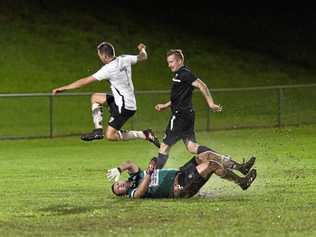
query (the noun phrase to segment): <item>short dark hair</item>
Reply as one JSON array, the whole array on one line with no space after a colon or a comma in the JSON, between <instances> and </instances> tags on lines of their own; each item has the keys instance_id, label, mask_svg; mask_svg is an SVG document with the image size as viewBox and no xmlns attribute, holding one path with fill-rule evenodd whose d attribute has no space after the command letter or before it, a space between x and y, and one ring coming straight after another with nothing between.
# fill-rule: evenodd
<instances>
[{"instance_id":1,"label":"short dark hair","mask_svg":"<svg viewBox=\"0 0 316 237\"><path fill-rule=\"evenodd\" d=\"M114 190L114 187L115 183L113 183L111 187L112 191L113 194L117 195Z\"/></svg>"},{"instance_id":2,"label":"short dark hair","mask_svg":"<svg viewBox=\"0 0 316 237\"><path fill-rule=\"evenodd\" d=\"M113 183L111 187L112 191L113 194L117 196L124 196L127 194L121 193L123 194L118 194L114 191L114 187L115 183Z\"/></svg>"},{"instance_id":3,"label":"short dark hair","mask_svg":"<svg viewBox=\"0 0 316 237\"><path fill-rule=\"evenodd\" d=\"M166 54L168 58L170 55L175 55L180 59L184 61L184 55L181 49L170 49L166 52L168 53Z\"/></svg>"},{"instance_id":4,"label":"short dark hair","mask_svg":"<svg viewBox=\"0 0 316 237\"><path fill-rule=\"evenodd\" d=\"M115 50L112 44L108 42L102 42L97 46L97 50L101 53L99 54L106 54L108 56L114 57L115 55Z\"/></svg>"}]
</instances>

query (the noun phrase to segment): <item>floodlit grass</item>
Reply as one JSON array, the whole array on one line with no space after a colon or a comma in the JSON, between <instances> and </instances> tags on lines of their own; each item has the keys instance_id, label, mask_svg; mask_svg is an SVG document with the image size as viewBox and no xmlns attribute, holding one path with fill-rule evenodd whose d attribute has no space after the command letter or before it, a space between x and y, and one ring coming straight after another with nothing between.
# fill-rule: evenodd
<instances>
[{"instance_id":1,"label":"floodlit grass","mask_svg":"<svg viewBox=\"0 0 316 237\"><path fill-rule=\"evenodd\" d=\"M112 143L107 141L84 143L77 138L7 141L0 141L0 236L312 236L316 235L316 206L315 189L316 183L315 138L316 126L285 129L256 129L202 133L196 134L199 141L235 158L241 160L253 154L257 156L256 166L258 173L257 179L249 190L243 191L235 185L213 176L197 196L188 200L131 200L115 197L111 194L110 185L104 178L104 171L130 158L144 168L148 161L157 151L151 144L141 141ZM191 157L184 149L183 144L179 143L173 149L166 167L178 167Z\"/></svg>"},{"instance_id":2,"label":"floodlit grass","mask_svg":"<svg viewBox=\"0 0 316 237\"><path fill-rule=\"evenodd\" d=\"M280 105L278 90L247 91L227 92L214 92L214 97L217 103L223 105L224 110L220 113L214 113L208 108L205 100L202 94L198 90L193 96L193 105L196 114L195 129L205 131L207 128L215 130L230 128L247 127L273 127L279 125L279 118L281 126L294 125L299 125L315 123L316 119L315 87L310 88L284 89L284 93ZM18 97L0 98L0 138L11 137L36 136L50 136L50 125L52 125L52 132L54 136L58 136L70 134L77 134L89 131L93 128L89 96L54 96L52 99L52 117L50 117L49 97ZM152 93L142 94L138 93L136 96L137 100L137 113L125 124L123 129L133 129L142 130L146 128L151 128L156 132L163 132L170 116L169 110L159 113L155 111L154 106L158 103L163 103L169 100L169 93ZM109 114L106 108L104 110L104 124L107 124Z\"/></svg>"}]
</instances>

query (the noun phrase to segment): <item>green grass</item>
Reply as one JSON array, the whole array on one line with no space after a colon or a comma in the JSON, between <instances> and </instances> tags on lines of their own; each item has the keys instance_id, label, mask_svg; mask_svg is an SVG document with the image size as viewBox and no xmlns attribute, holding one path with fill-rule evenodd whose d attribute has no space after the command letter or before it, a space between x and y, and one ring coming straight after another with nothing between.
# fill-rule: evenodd
<instances>
[{"instance_id":1,"label":"green grass","mask_svg":"<svg viewBox=\"0 0 316 237\"><path fill-rule=\"evenodd\" d=\"M273 90L248 91L234 92L214 92L214 99L224 107L223 113L212 113L208 108L204 98L200 92L194 93L193 102L196 115L195 128L198 130L214 129L214 130L243 127L271 127L278 126L279 112L279 98L278 89ZM50 136L49 97L41 97L11 98L0 98L0 113L1 117L0 124L0 138L9 137L38 136ZM58 96L53 98L53 111L52 115L53 135L56 136L82 133L91 130L93 126L91 113L89 96ZM281 125L287 126L292 125L298 125L315 123L316 119L316 109L314 88L301 88L297 89L284 89L281 107ZM163 132L170 116L170 111L166 111L158 114L154 109L155 104L168 101L169 97L169 93L161 94L137 94L137 113L124 125L124 129L139 129L151 128L158 132ZM107 124L109 113L104 108L104 124Z\"/></svg>"},{"instance_id":2,"label":"green grass","mask_svg":"<svg viewBox=\"0 0 316 237\"><path fill-rule=\"evenodd\" d=\"M254 154L258 157L256 165L258 173L257 179L249 190L243 191L233 184L213 176L198 196L188 200L132 200L114 197L110 190L110 184L104 180L104 170L114 167L125 160L130 159L144 167L150 158L158 151L149 144L140 141L113 143L106 141L83 143L77 138L7 141L0 141L0 236L315 236L316 202L315 193L316 177L315 162L316 126L306 126L301 128L281 129L254 129L226 131L207 133L202 132L197 134L200 143L208 145L239 160ZM173 149L166 167L178 167L191 157L184 149L183 144L179 143Z\"/></svg>"},{"instance_id":3,"label":"green grass","mask_svg":"<svg viewBox=\"0 0 316 237\"><path fill-rule=\"evenodd\" d=\"M0 93L49 92L54 88L92 74L101 67L95 48L100 41L107 40L115 45L117 54L137 54L136 46L140 41L148 45L149 59L144 63L135 66L133 73L135 91L144 90L170 89L171 75L165 61L165 51L170 48L180 48L184 50L187 65L211 88L261 86L281 84L303 84L315 81L315 67L305 67L304 64L295 63L255 51L246 50L247 47L237 48L214 35L214 37L192 34L175 27L144 21L126 10L114 10L105 17L102 10L94 12L94 8L84 9L69 7L73 10L60 8L52 2L47 9L36 2L27 4L22 1L12 1L0 9L0 42L1 48L0 63L1 67L0 74L1 82ZM249 92L213 93L215 102L224 106L224 113L212 115L210 127L216 129L251 126L275 126L278 122L278 99L276 91L251 91ZM50 132L48 98L0 98L0 137L17 136L48 136ZM54 98L54 112L53 117L54 135L84 132L91 129L92 125L88 98L84 97ZM284 103L282 107L282 125L293 125L315 123L315 91L313 87L301 89L289 89L284 92ZM159 115L153 112L153 104L167 100L168 96L153 95L149 96L137 95L138 111L133 121L134 128L152 127L156 130L163 131L168 116L167 112ZM202 130L206 128L207 121L205 100L198 96L194 102L197 113L196 129ZM109 87L102 82L73 91L108 91ZM291 51L283 55L297 55ZM296 46L294 52L300 51L299 45ZM131 121L125 128L132 127ZM225 18L222 24L227 27ZM247 35L240 31L240 35ZM54 9L59 9L57 14Z\"/></svg>"}]
</instances>

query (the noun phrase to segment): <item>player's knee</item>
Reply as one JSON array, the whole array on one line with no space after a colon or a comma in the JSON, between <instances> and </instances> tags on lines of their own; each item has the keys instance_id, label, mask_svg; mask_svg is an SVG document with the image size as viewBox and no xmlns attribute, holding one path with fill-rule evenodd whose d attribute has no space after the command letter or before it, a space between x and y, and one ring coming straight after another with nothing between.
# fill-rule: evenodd
<instances>
[{"instance_id":1,"label":"player's knee","mask_svg":"<svg viewBox=\"0 0 316 237\"><path fill-rule=\"evenodd\" d=\"M163 143L161 143L160 146L159 152L164 154L164 153L168 152L169 148L169 146L167 144Z\"/></svg>"},{"instance_id":2,"label":"player's knee","mask_svg":"<svg viewBox=\"0 0 316 237\"><path fill-rule=\"evenodd\" d=\"M110 141L114 141L118 140L117 137L118 136L114 133L110 132L107 131L105 135L106 135L106 139Z\"/></svg>"},{"instance_id":3,"label":"player's knee","mask_svg":"<svg viewBox=\"0 0 316 237\"><path fill-rule=\"evenodd\" d=\"M106 98L105 96L100 94L101 93L94 93L92 94L90 99L92 104L95 103L103 104L105 102Z\"/></svg>"},{"instance_id":4,"label":"player's knee","mask_svg":"<svg viewBox=\"0 0 316 237\"><path fill-rule=\"evenodd\" d=\"M209 163L209 169L217 175L221 177L224 177L226 173L226 172L225 168L218 162L216 161L212 161L210 162Z\"/></svg>"},{"instance_id":5,"label":"player's knee","mask_svg":"<svg viewBox=\"0 0 316 237\"><path fill-rule=\"evenodd\" d=\"M97 101L97 96L98 98L97 93L93 93L90 98L91 102L92 103L96 103Z\"/></svg>"},{"instance_id":6,"label":"player's knee","mask_svg":"<svg viewBox=\"0 0 316 237\"><path fill-rule=\"evenodd\" d=\"M200 164L208 161L206 160L208 159L203 158L205 157L196 156L195 159L198 164Z\"/></svg>"},{"instance_id":7,"label":"player's knee","mask_svg":"<svg viewBox=\"0 0 316 237\"><path fill-rule=\"evenodd\" d=\"M220 177L224 177L226 173L225 170L225 169L218 168L214 170L215 174Z\"/></svg>"}]
</instances>

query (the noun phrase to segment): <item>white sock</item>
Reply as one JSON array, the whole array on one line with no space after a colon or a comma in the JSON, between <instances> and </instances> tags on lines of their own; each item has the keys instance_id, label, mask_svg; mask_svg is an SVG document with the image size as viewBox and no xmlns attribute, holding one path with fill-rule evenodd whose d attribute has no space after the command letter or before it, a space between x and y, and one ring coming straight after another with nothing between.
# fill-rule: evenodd
<instances>
[{"instance_id":1,"label":"white sock","mask_svg":"<svg viewBox=\"0 0 316 237\"><path fill-rule=\"evenodd\" d=\"M92 106L92 115L94 124L96 129L98 129L103 128L103 118L102 105L101 105L97 103L93 103Z\"/></svg>"},{"instance_id":2,"label":"white sock","mask_svg":"<svg viewBox=\"0 0 316 237\"><path fill-rule=\"evenodd\" d=\"M120 137L122 140L126 140L141 139L146 139L146 138L143 132L141 131L120 131L121 135Z\"/></svg>"}]
</instances>

